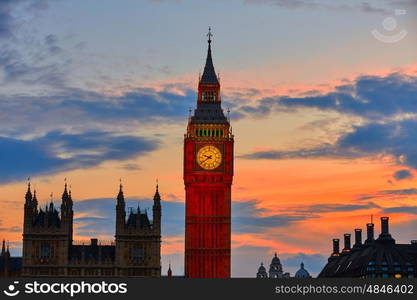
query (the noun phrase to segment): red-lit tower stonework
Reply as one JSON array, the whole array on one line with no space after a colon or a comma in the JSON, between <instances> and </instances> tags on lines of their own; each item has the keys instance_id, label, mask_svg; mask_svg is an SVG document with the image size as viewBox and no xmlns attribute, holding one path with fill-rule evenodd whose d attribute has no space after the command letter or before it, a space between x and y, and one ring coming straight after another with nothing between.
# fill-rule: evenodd
<instances>
[{"instance_id":1,"label":"red-lit tower stonework","mask_svg":"<svg viewBox=\"0 0 417 300\"><path fill-rule=\"evenodd\" d=\"M190 117L184 141L184 180L186 195L185 245L185 276L191 278L230 278L231 260L231 188L233 177L233 149L234 141L229 122L225 116L221 106L220 85L214 69L211 53L211 34L209 31L208 50L205 68L199 82L197 105L194 115Z\"/></svg>"}]
</instances>

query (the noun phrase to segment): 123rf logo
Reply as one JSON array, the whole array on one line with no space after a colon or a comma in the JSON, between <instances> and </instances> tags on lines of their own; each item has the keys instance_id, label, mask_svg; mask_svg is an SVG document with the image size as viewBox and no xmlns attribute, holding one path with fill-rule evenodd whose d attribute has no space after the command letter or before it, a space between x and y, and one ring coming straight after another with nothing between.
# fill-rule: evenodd
<instances>
[{"instance_id":1,"label":"123rf logo","mask_svg":"<svg viewBox=\"0 0 417 300\"><path fill-rule=\"evenodd\" d=\"M8 285L8 287L2 292L7 296L12 297L16 296L21 292L27 294L66 294L72 297L78 294L127 294L127 283L108 283L104 281L97 283L91 283L82 281L80 282L65 283L63 282L57 283L59 282L50 283L34 281L25 283L23 289L19 290L17 286L19 283L19 281L14 281L13 284Z\"/></svg>"}]
</instances>

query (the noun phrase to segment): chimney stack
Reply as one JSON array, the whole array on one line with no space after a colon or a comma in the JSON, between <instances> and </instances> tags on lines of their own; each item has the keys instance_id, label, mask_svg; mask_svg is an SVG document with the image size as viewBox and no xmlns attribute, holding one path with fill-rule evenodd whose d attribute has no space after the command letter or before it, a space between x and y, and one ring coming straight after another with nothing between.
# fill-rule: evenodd
<instances>
[{"instance_id":1,"label":"chimney stack","mask_svg":"<svg viewBox=\"0 0 417 300\"><path fill-rule=\"evenodd\" d=\"M369 244L374 242L374 224L372 223L368 223L367 226L367 238L365 242L365 244Z\"/></svg>"},{"instance_id":2,"label":"chimney stack","mask_svg":"<svg viewBox=\"0 0 417 300\"><path fill-rule=\"evenodd\" d=\"M389 218L387 217L381 217L381 234L385 235L389 234Z\"/></svg>"},{"instance_id":3,"label":"chimney stack","mask_svg":"<svg viewBox=\"0 0 417 300\"><path fill-rule=\"evenodd\" d=\"M362 229L357 228L356 230L355 228L355 242L354 247L358 247L362 246Z\"/></svg>"},{"instance_id":4,"label":"chimney stack","mask_svg":"<svg viewBox=\"0 0 417 300\"><path fill-rule=\"evenodd\" d=\"M351 234L344 234L344 250L343 248L342 252L350 252L351 248Z\"/></svg>"},{"instance_id":5,"label":"chimney stack","mask_svg":"<svg viewBox=\"0 0 417 300\"><path fill-rule=\"evenodd\" d=\"M333 239L333 252L331 256L339 256L340 252L339 247L339 239Z\"/></svg>"},{"instance_id":6,"label":"chimney stack","mask_svg":"<svg viewBox=\"0 0 417 300\"><path fill-rule=\"evenodd\" d=\"M381 241L395 243L395 241L392 237L389 232L389 217L381 217L381 233L379 236L378 240Z\"/></svg>"}]
</instances>

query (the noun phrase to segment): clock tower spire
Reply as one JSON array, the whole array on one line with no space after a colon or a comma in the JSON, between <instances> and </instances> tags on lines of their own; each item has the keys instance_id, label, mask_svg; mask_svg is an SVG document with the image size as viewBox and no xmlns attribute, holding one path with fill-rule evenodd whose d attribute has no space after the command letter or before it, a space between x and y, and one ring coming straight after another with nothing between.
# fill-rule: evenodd
<instances>
[{"instance_id":1,"label":"clock tower spire","mask_svg":"<svg viewBox=\"0 0 417 300\"><path fill-rule=\"evenodd\" d=\"M186 195L185 254L185 276L192 278L225 278L230 277L231 227L231 186L233 178L233 152L234 138L231 132L229 121L225 116L221 105L220 84L214 68L211 49L212 37L211 29L209 27L207 56L203 74L199 80L198 89L197 105L193 115L189 119L184 140L184 180Z\"/></svg>"}]
</instances>

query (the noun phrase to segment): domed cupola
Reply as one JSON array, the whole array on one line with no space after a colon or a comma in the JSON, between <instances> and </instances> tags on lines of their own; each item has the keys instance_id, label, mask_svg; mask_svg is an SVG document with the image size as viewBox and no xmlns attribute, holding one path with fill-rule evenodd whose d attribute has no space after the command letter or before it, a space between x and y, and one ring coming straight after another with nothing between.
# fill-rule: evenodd
<instances>
[{"instance_id":1,"label":"domed cupola","mask_svg":"<svg viewBox=\"0 0 417 300\"><path fill-rule=\"evenodd\" d=\"M263 264L262 262L259 268L258 267L258 271L256 277L257 278L268 278L268 273L267 275L266 269Z\"/></svg>"},{"instance_id":2,"label":"domed cupola","mask_svg":"<svg viewBox=\"0 0 417 300\"><path fill-rule=\"evenodd\" d=\"M311 278L311 276L308 271L304 268L304 263L302 262L300 266L300 268L295 274L295 278Z\"/></svg>"},{"instance_id":3,"label":"domed cupola","mask_svg":"<svg viewBox=\"0 0 417 300\"><path fill-rule=\"evenodd\" d=\"M269 277L272 278L282 278L283 276L283 272L282 265L279 258L278 257L276 252L271 262L269 270Z\"/></svg>"}]
</instances>

